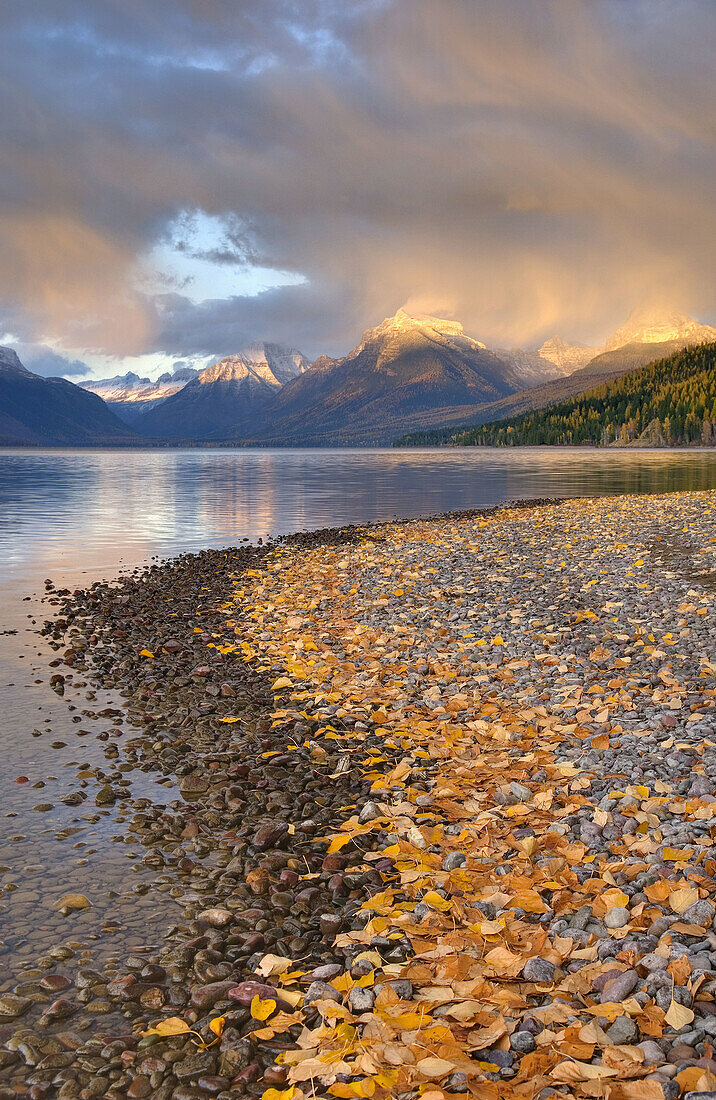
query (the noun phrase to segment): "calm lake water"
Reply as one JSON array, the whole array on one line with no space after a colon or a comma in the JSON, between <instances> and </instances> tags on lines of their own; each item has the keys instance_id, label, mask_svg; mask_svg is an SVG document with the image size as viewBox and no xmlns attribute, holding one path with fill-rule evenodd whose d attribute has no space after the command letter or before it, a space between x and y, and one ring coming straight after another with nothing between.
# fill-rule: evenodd
<instances>
[{"instance_id":1,"label":"calm lake water","mask_svg":"<svg viewBox=\"0 0 716 1100\"><path fill-rule=\"evenodd\" d=\"M35 629L54 609L42 602L44 578L71 589L160 557L305 529L486 506L517 499L652 492L716 487L716 451L592 451L539 448L509 451L488 449L384 451L362 450L0 451L0 942L0 990L47 948L69 943L77 961L96 960L160 938L171 919L173 902L142 893L148 880L140 864L142 853L126 841L121 808L104 809L93 804L98 780L91 770L106 768L104 733L121 744L116 721L89 713L120 702L104 691L88 703L80 675L62 699L50 689L48 661L55 656ZM64 919L53 910L53 902L70 890L88 895L94 908ZM141 773L131 774L131 794L169 801L177 795ZM69 806L60 800L78 789L88 794L85 805Z\"/></svg>"}]
</instances>

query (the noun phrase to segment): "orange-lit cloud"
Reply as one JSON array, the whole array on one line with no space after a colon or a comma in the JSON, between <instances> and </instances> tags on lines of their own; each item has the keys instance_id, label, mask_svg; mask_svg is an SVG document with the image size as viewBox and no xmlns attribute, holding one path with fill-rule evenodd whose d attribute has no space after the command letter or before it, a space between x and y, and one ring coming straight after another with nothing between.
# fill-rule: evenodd
<instances>
[{"instance_id":1,"label":"orange-lit cloud","mask_svg":"<svg viewBox=\"0 0 716 1100\"><path fill-rule=\"evenodd\" d=\"M22 335L117 353L223 354L250 337L283 340L312 353L346 351L364 327L402 306L456 315L477 338L507 344L535 342L557 330L570 337L599 342L639 302L658 300L714 321L714 122L710 46L716 26L713 0L315 0L158 0L147 6L92 0L27 0L3 15L0 154L5 170L0 202L0 301ZM195 210L247 229L250 262L307 280L254 295L196 301L179 286L167 294L137 289L138 264L183 212Z\"/></svg>"}]
</instances>

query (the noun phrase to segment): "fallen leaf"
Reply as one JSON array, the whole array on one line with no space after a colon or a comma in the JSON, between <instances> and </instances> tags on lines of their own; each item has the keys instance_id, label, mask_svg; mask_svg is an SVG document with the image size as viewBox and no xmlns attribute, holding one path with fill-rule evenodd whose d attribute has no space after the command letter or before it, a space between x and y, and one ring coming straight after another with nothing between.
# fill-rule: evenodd
<instances>
[{"instance_id":1,"label":"fallen leaf","mask_svg":"<svg viewBox=\"0 0 716 1100\"><path fill-rule=\"evenodd\" d=\"M267 1020L270 1015L276 1010L277 1002L272 998L262 999L259 994L256 994L251 1001L250 1011L253 1018L262 1021Z\"/></svg>"}]
</instances>

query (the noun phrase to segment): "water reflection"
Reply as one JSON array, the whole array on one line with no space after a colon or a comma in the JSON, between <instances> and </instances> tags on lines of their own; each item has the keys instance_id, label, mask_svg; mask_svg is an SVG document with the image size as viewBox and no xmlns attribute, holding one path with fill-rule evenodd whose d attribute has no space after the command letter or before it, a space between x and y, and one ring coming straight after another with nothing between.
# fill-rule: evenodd
<instances>
[{"instance_id":1,"label":"water reflection","mask_svg":"<svg viewBox=\"0 0 716 1100\"><path fill-rule=\"evenodd\" d=\"M67 565L100 568L122 560L140 561L152 553L165 554L305 528L498 504L509 499L551 496L599 495L629 492L657 492L716 485L716 452L593 451L534 448L516 450L479 449L388 451L264 451L116 451L46 452L7 451L0 454L0 555L6 571L30 575Z\"/></svg>"}]
</instances>

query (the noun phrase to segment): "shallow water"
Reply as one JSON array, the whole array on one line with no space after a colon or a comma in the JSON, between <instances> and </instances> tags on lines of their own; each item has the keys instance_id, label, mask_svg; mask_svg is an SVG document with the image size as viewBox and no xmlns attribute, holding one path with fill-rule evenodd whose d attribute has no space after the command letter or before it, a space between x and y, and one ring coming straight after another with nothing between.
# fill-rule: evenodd
<instances>
[{"instance_id":1,"label":"shallow water","mask_svg":"<svg viewBox=\"0 0 716 1100\"><path fill-rule=\"evenodd\" d=\"M716 487L716 451L595 451L533 448L512 451L487 449L384 451L362 450L0 451L0 633L0 660L0 989L31 960L51 946L71 942L94 948L94 960L158 938L177 912L173 903L158 905L156 895L134 893L153 877L135 867L142 848L125 844L120 808L95 807L96 780L86 779L87 802L71 807L59 801L67 792L81 790L81 766L106 768L105 747L131 734L110 734L109 742L97 741L97 733L125 727L113 717L96 718L81 712L119 706L119 700L104 692L88 704L80 672L62 699L49 687L49 661L56 655L34 630L54 609L41 601L44 578L71 589L148 562L151 558L298 530L486 506L517 499L668 491ZM140 771L131 776L131 796L168 800L176 795ZM94 908L64 919L51 906L65 892L84 893Z\"/></svg>"}]
</instances>

